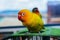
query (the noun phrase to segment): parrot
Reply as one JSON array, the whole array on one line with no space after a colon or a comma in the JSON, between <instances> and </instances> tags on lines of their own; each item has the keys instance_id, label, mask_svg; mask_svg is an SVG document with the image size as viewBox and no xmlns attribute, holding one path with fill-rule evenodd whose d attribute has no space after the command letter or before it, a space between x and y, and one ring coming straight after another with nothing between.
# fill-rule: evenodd
<instances>
[{"instance_id":1,"label":"parrot","mask_svg":"<svg viewBox=\"0 0 60 40\"><path fill-rule=\"evenodd\" d=\"M18 14L18 20L22 22L23 25L27 27L28 31L32 33L36 33L41 32L41 30L45 27L42 25L44 25L43 21L40 15L38 14L40 13L31 12L31 11L27 9L23 9L19 11ZM21 40L25 40L26 38L30 39L32 37L26 36L22 36L23 39Z\"/></svg>"},{"instance_id":2,"label":"parrot","mask_svg":"<svg viewBox=\"0 0 60 40\"><path fill-rule=\"evenodd\" d=\"M37 7L34 7L32 10L32 12L40 16L41 19L42 17L42 16L39 11Z\"/></svg>"},{"instance_id":3,"label":"parrot","mask_svg":"<svg viewBox=\"0 0 60 40\"><path fill-rule=\"evenodd\" d=\"M18 14L18 20L21 21L24 26L26 26L29 32L34 32L35 33L40 32L43 28L44 30L44 25L43 27L44 24L42 18L39 18L41 17L37 15L38 13L31 12L31 11L27 9L23 9L19 11Z\"/></svg>"}]
</instances>

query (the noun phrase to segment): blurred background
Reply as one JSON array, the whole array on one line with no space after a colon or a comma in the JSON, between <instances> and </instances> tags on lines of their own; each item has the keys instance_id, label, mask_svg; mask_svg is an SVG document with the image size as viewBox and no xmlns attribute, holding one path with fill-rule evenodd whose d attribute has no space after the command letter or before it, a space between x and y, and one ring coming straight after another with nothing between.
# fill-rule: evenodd
<instances>
[{"instance_id":1,"label":"blurred background","mask_svg":"<svg viewBox=\"0 0 60 40\"><path fill-rule=\"evenodd\" d=\"M39 1L35 0L0 0L0 27L3 26L11 26L18 25L22 25L20 21L18 21L17 16L18 12L22 9L28 9L32 11L32 10L34 7L38 7L38 8L42 15L43 17L43 13L45 16L47 13L47 0L37 0ZM45 21L47 20L43 20ZM45 22L45 23L46 23L47 22Z\"/></svg>"},{"instance_id":2,"label":"blurred background","mask_svg":"<svg viewBox=\"0 0 60 40\"><path fill-rule=\"evenodd\" d=\"M48 7L48 12L47 13L48 15L47 22L51 24L52 23L56 24L60 24L60 1L58 0L53 0L55 1L51 0L53 1L48 1L48 5L47 3Z\"/></svg>"},{"instance_id":3,"label":"blurred background","mask_svg":"<svg viewBox=\"0 0 60 40\"><path fill-rule=\"evenodd\" d=\"M54 24L55 23L59 24L60 23L60 1L59 0L0 0L0 34L2 35L0 37L2 37L3 36L3 33L6 36L6 32L8 35L9 33L15 33L16 31L20 30L20 28L10 28L8 29L7 27L11 27L11 26L22 26L22 23L17 19L17 15L19 11L22 9L29 9L31 12L34 7L38 7L39 11L40 11L43 18L44 24L52 24L52 23ZM3 28L1 29L1 28ZM23 30L21 29L21 30ZM4 28L3 27L4 27ZM6 27L6 28L5 27ZM4 33L5 33L5 34Z\"/></svg>"}]
</instances>

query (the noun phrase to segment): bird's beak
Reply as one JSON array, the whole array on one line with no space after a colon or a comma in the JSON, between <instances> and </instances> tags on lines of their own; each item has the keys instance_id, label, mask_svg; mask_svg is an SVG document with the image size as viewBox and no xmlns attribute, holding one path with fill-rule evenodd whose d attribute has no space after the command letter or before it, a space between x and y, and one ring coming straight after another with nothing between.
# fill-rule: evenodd
<instances>
[{"instance_id":1,"label":"bird's beak","mask_svg":"<svg viewBox=\"0 0 60 40\"><path fill-rule=\"evenodd\" d=\"M18 20L21 20L22 16L20 15L18 15Z\"/></svg>"}]
</instances>

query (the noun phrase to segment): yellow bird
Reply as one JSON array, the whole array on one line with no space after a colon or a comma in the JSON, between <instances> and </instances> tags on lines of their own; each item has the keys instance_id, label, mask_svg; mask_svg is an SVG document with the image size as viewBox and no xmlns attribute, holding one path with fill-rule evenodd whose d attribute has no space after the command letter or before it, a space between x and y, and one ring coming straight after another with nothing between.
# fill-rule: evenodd
<instances>
[{"instance_id":1,"label":"yellow bird","mask_svg":"<svg viewBox=\"0 0 60 40\"><path fill-rule=\"evenodd\" d=\"M41 17L27 9L23 9L19 11L18 14L18 18L23 24L25 26L28 28L29 32L39 32L44 28L43 24L44 25L42 18L39 18Z\"/></svg>"}]
</instances>

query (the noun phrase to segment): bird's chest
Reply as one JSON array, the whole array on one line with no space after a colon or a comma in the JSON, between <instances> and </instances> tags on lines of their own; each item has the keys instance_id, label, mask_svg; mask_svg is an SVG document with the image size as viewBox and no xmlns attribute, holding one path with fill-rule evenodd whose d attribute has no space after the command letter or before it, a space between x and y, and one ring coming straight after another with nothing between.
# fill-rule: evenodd
<instances>
[{"instance_id":1,"label":"bird's chest","mask_svg":"<svg viewBox=\"0 0 60 40\"><path fill-rule=\"evenodd\" d=\"M22 24L28 28L31 28L32 29L37 27L38 23L34 21L30 22L27 22Z\"/></svg>"},{"instance_id":2,"label":"bird's chest","mask_svg":"<svg viewBox=\"0 0 60 40\"><path fill-rule=\"evenodd\" d=\"M32 26L32 22L24 22L23 25L27 27L31 27Z\"/></svg>"},{"instance_id":3,"label":"bird's chest","mask_svg":"<svg viewBox=\"0 0 60 40\"><path fill-rule=\"evenodd\" d=\"M35 18L34 20L29 20L25 22L23 22L23 25L27 27L32 27L37 25L38 23L38 19L37 22ZM28 23L28 21L29 21L29 22Z\"/></svg>"}]
</instances>

